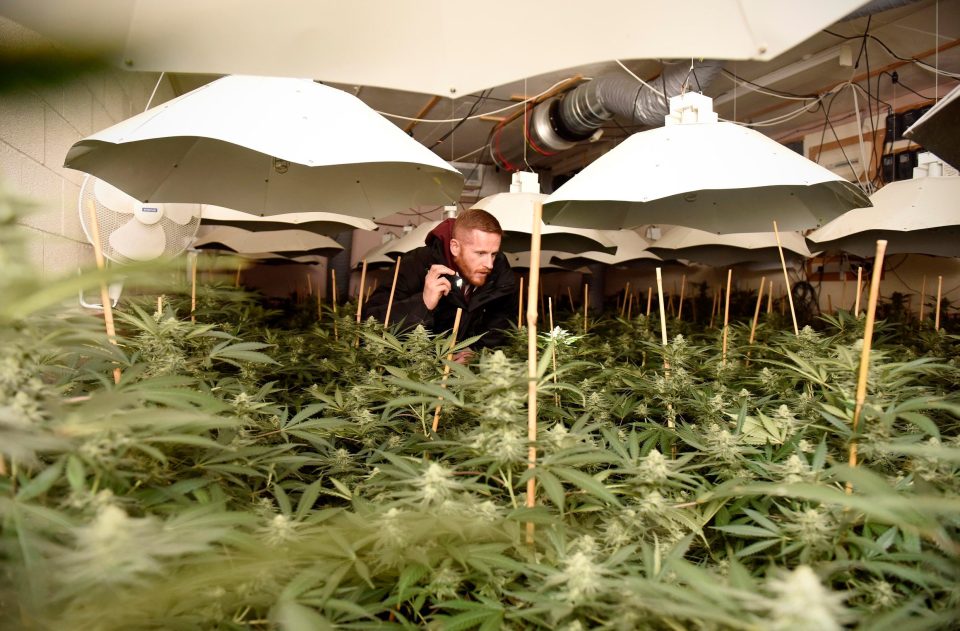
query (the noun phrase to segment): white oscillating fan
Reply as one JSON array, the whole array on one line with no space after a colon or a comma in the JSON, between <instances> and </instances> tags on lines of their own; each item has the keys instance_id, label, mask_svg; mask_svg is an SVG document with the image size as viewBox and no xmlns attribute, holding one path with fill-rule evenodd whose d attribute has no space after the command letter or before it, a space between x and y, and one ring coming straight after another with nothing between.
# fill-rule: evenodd
<instances>
[{"instance_id":1,"label":"white oscillating fan","mask_svg":"<svg viewBox=\"0 0 960 631\"><path fill-rule=\"evenodd\" d=\"M82 227L89 241L94 242L90 211L92 204L98 226L100 245L104 257L114 262L123 263L175 257L190 246L200 226L201 204L171 203L143 203L101 179L89 175L84 179L79 198L79 215ZM115 305L122 285L117 284L110 287L110 298ZM85 302L81 293L80 302L84 306L98 309L103 306Z\"/></svg>"},{"instance_id":2,"label":"white oscillating fan","mask_svg":"<svg viewBox=\"0 0 960 631\"><path fill-rule=\"evenodd\" d=\"M87 175L80 192L79 213L82 227L88 239L93 243L93 237L90 225L89 203L93 203L98 224L102 251L105 257L115 262L148 261L153 259L174 257L184 251L191 243L200 225L201 205L180 203L143 203L101 179Z\"/></svg>"}]
</instances>

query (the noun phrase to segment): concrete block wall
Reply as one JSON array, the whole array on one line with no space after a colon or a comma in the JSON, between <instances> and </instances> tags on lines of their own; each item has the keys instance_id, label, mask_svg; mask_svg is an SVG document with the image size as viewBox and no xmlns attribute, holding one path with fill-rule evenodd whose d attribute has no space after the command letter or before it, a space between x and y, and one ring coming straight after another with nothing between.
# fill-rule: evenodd
<instances>
[{"instance_id":1,"label":"concrete block wall","mask_svg":"<svg viewBox=\"0 0 960 631\"><path fill-rule=\"evenodd\" d=\"M27 255L47 279L75 272L78 266L93 265L93 251L81 228L78 212L78 200L84 173L62 167L67 150L72 144L84 137L143 111L156 86L153 106L174 97L171 85L157 73L129 72L118 69L98 74L83 76L62 84L25 84L10 92L0 93L0 187L7 192L30 201L34 211L20 221L28 233ZM0 46L13 49L52 47L50 43L29 29L0 16Z\"/></svg>"}]
</instances>

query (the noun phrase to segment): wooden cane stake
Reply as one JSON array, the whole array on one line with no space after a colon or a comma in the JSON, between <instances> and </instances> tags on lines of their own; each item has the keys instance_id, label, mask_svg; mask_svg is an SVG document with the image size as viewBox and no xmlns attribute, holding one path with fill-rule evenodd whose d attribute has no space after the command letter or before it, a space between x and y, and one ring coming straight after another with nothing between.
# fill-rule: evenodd
<instances>
[{"instance_id":1,"label":"wooden cane stake","mask_svg":"<svg viewBox=\"0 0 960 631\"><path fill-rule=\"evenodd\" d=\"M364 299L365 284L368 264L365 258L362 261L361 277L358 292L358 299L356 319L358 326L361 322L362 318L362 310Z\"/></svg>"},{"instance_id":2,"label":"wooden cane stake","mask_svg":"<svg viewBox=\"0 0 960 631\"><path fill-rule=\"evenodd\" d=\"M623 296L623 302L621 306L620 313L621 318L625 316L627 308L627 303L629 298L630 292L630 282L628 281L625 286Z\"/></svg>"},{"instance_id":3,"label":"wooden cane stake","mask_svg":"<svg viewBox=\"0 0 960 631\"><path fill-rule=\"evenodd\" d=\"M682 277L680 289L679 304L677 315L677 319L680 320L682 319L682 312L684 303L685 287L685 283L686 277L683 273Z\"/></svg>"},{"instance_id":4,"label":"wooden cane stake","mask_svg":"<svg viewBox=\"0 0 960 631\"><path fill-rule=\"evenodd\" d=\"M724 324L722 338L722 366L726 365L727 346L728 340L730 298L732 275L732 269L728 269L728 273L725 299Z\"/></svg>"},{"instance_id":5,"label":"wooden cane stake","mask_svg":"<svg viewBox=\"0 0 960 631\"><path fill-rule=\"evenodd\" d=\"M632 320L632 306L634 299L634 294L630 293L628 297L627 306L627 312L626 314L627 320Z\"/></svg>"},{"instance_id":6,"label":"wooden cane stake","mask_svg":"<svg viewBox=\"0 0 960 631\"><path fill-rule=\"evenodd\" d=\"M842 282L842 286L840 302L840 308L842 309L845 305L847 286L847 278L846 271L844 268L841 272Z\"/></svg>"},{"instance_id":7,"label":"wooden cane stake","mask_svg":"<svg viewBox=\"0 0 960 631\"><path fill-rule=\"evenodd\" d=\"M939 332L940 326L941 298L942 296L942 275L938 275L937 299L936 300L935 325L934 330Z\"/></svg>"},{"instance_id":8,"label":"wooden cane stake","mask_svg":"<svg viewBox=\"0 0 960 631\"><path fill-rule=\"evenodd\" d=\"M357 331L357 335L354 346L359 347L361 335L360 328L362 317L362 311L364 300L365 283L368 264L365 257L362 261L362 266L360 284L358 289L357 302L356 322L358 326Z\"/></svg>"},{"instance_id":9,"label":"wooden cane stake","mask_svg":"<svg viewBox=\"0 0 960 631\"><path fill-rule=\"evenodd\" d=\"M668 380L670 376L670 365L666 355L666 347L668 343L666 320L666 311L664 303L663 292L662 272L661 268L657 267L656 272L661 329L662 344L664 348L664 375ZM671 417L668 417L668 427L673 428L675 424ZM672 409L672 404L668 404L668 409Z\"/></svg>"},{"instance_id":10,"label":"wooden cane stake","mask_svg":"<svg viewBox=\"0 0 960 631\"><path fill-rule=\"evenodd\" d=\"M313 296L313 291L311 275L310 271L307 271L305 275L307 282L307 295L311 297Z\"/></svg>"},{"instance_id":11,"label":"wooden cane stake","mask_svg":"<svg viewBox=\"0 0 960 631\"><path fill-rule=\"evenodd\" d=\"M853 436L849 448L849 464L852 468L857 466L857 440L856 436L860 417L864 405L868 379L870 355L880 280L887 241L878 239L877 243L875 261L871 279L864 333L864 338L860 360L854 412L852 423ZM848 482L845 489L848 494L852 492L852 485Z\"/></svg>"},{"instance_id":12,"label":"wooden cane stake","mask_svg":"<svg viewBox=\"0 0 960 631\"><path fill-rule=\"evenodd\" d=\"M773 221L773 225L784 276L785 282L785 291L788 299L795 335L799 336L799 330L794 306L792 298L792 292L780 237L776 221Z\"/></svg>"},{"instance_id":13,"label":"wooden cane stake","mask_svg":"<svg viewBox=\"0 0 960 631\"><path fill-rule=\"evenodd\" d=\"M588 333L588 319L589 297L589 284L585 282L584 287L584 307L583 326L584 334Z\"/></svg>"},{"instance_id":14,"label":"wooden cane stake","mask_svg":"<svg viewBox=\"0 0 960 631\"><path fill-rule=\"evenodd\" d=\"M652 301L652 286L648 286L648 291L646 311L646 317L650 318L649 317L651 313Z\"/></svg>"},{"instance_id":15,"label":"wooden cane stake","mask_svg":"<svg viewBox=\"0 0 960 631\"><path fill-rule=\"evenodd\" d=\"M773 296L775 285L771 279L770 286L768 291L767 314L772 314L773 306Z\"/></svg>"},{"instance_id":16,"label":"wooden cane stake","mask_svg":"<svg viewBox=\"0 0 960 631\"><path fill-rule=\"evenodd\" d=\"M569 284L566 288L567 293L570 305L571 311L573 314L576 310L574 300L572 296L572 292L570 287Z\"/></svg>"},{"instance_id":17,"label":"wooden cane stake","mask_svg":"<svg viewBox=\"0 0 960 631\"><path fill-rule=\"evenodd\" d=\"M720 295L719 289L713 292L713 296L709 326L708 328L714 328L715 316L718 310Z\"/></svg>"},{"instance_id":18,"label":"wooden cane stake","mask_svg":"<svg viewBox=\"0 0 960 631\"><path fill-rule=\"evenodd\" d=\"M538 436L537 419L537 307L536 298L539 285L539 267L541 243L542 203L537 202L534 206L534 213L531 237L531 260L529 284L529 295L527 303L528 349L528 468L535 469L537 460L536 441ZM526 499L526 508L533 508L536 504L536 478L532 474L527 482ZM535 526L533 522L526 522L526 540L531 546L534 542Z\"/></svg>"},{"instance_id":19,"label":"wooden cane stake","mask_svg":"<svg viewBox=\"0 0 960 631\"><path fill-rule=\"evenodd\" d=\"M519 331L522 327L523 317L523 306L524 302L523 295L524 283L524 279L522 275L520 276L518 308L517 327Z\"/></svg>"},{"instance_id":20,"label":"wooden cane stake","mask_svg":"<svg viewBox=\"0 0 960 631\"><path fill-rule=\"evenodd\" d=\"M660 267L656 267L656 273L660 318L662 342L662 346L666 347L668 343L666 320L666 311L664 301L662 275L662 271Z\"/></svg>"},{"instance_id":21,"label":"wooden cane stake","mask_svg":"<svg viewBox=\"0 0 960 631\"><path fill-rule=\"evenodd\" d=\"M924 273L922 280L922 284L920 296L919 319L921 327L923 322L924 316L925 288L926 284L926 276Z\"/></svg>"},{"instance_id":22,"label":"wooden cane stake","mask_svg":"<svg viewBox=\"0 0 960 631\"><path fill-rule=\"evenodd\" d=\"M384 327L385 331L389 326L390 319L397 281L400 266L402 258L402 256L398 256L395 266L395 269L388 302L387 310L385 316Z\"/></svg>"},{"instance_id":23,"label":"wooden cane stake","mask_svg":"<svg viewBox=\"0 0 960 631\"><path fill-rule=\"evenodd\" d=\"M751 331L748 344L753 344L755 338L755 334L758 322L760 310L761 309L763 293L765 282L765 276L761 278L755 310L754 316L751 328Z\"/></svg>"},{"instance_id":24,"label":"wooden cane stake","mask_svg":"<svg viewBox=\"0 0 960 631\"><path fill-rule=\"evenodd\" d=\"M547 312L543 288L542 284L539 289L540 308L539 311L541 313L545 313Z\"/></svg>"},{"instance_id":25,"label":"wooden cane stake","mask_svg":"<svg viewBox=\"0 0 960 631\"><path fill-rule=\"evenodd\" d=\"M106 265L101 245L98 220L96 214L96 208L93 200L88 200L87 207L90 223L92 242L97 267L101 272L105 270ZM101 280L100 285L101 300L104 313L105 327L109 342L117 346L116 332L109 292L106 280ZM113 377L115 384L119 384L121 377L120 367L113 370ZM196 269L194 264L194 275Z\"/></svg>"},{"instance_id":26,"label":"wooden cane stake","mask_svg":"<svg viewBox=\"0 0 960 631\"><path fill-rule=\"evenodd\" d=\"M862 290L862 267L858 267L857 280L857 291L855 301L854 315L857 320L860 316L860 306Z\"/></svg>"},{"instance_id":27,"label":"wooden cane stake","mask_svg":"<svg viewBox=\"0 0 960 631\"><path fill-rule=\"evenodd\" d=\"M237 288L239 287L242 268L242 262L238 262L237 269L235 277L235 287Z\"/></svg>"},{"instance_id":28,"label":"wooden cane stake","mask_svg":"<svg viewBox=\"0 0 960 631\"><path fill-rule=\"evenodd\" d=\"M445 389L450 371L450 362L452 362L454 357L453 350L456 345L457 336L462 314L462 309L458 307L456 313L451 336L449 349L447 357L447 364L445 364L441 384L441 388ZM442 399L440 399L435 409L432 425L432 432L437 433L442 405Z\"/></svg>"}]
</instances>

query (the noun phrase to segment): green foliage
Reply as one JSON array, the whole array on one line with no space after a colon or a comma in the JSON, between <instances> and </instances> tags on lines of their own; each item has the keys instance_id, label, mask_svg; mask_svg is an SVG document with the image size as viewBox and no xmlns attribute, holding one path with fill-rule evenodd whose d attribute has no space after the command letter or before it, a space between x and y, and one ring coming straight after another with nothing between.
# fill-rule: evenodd
<instances>
[{"instance_id":1,"label":"green foliage","mask_svg":"<svg viewBox=\"0 0 960 631\"><path fill-rule=\"evenodd\" d=\"M597 628L622 629L950 629L959 615L960 455L957 338L933 331L906 339L894 322L878 327L866 400L856 433L852 428L861 323L844 313L796 336L769 318L748 347L746 326L733 325L724 362L718 330L670 321L670 344L661 346L657 318L596 318L585 335L578 317L540 335L538 465L528 468L526 337L519 330L505 351L483 352L470 367L446 362L450 339L418 329L400 334L369 320L358 325L350 305L315 321L315 306L286 304L283 318L232 287L201 290L193 323L186 294L169 287L158 311L155 296L125 301L118 311L118 346L109 343L96 317L54 312L28 267L3 264L0 282L20 304L0 308L0 616L3 629L307 629L415 627L446 629ZM17 246L11 215L0 222L0 257ZM848 446L856 438L861 466L847 466ZM538 506L526 509L527 484L533 479ZM526 543L527 523L536 525L535 545ZM92 274L79 282L95 286L102 275ZM439 431L430 430L439 403Z\"/></svg>"}]
</instances>

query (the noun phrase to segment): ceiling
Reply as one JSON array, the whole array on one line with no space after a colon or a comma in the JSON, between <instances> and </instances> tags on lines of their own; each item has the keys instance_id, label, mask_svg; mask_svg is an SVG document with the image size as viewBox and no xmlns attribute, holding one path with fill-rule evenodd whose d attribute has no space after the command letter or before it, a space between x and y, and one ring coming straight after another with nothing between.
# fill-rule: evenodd
<instances>
[{"instance_id":1,"label":"ceiling","mask_svg":"<svg viewBox=\"0 0 960 631\"><path fill-rule=\"evenodd\" d=\"M832 89L851 80L865 88L856 95L861 109L885 115L890 105L898 109L931 102L957 85L956 79L938 75L906 59L915 58L952 73L960 73L960 1L924 0L868 16L837 23L770 61L728 61L722 74L703 90L714 99L714 108L722 119L745 123L782 142L798 141L811 132L831 134L826 117L834 127L854 119L854 91L847 88L830 95ZM359 85L330 84L354 94L380 113L431 120L415 122L394 118L390 119L447 161L493 164L487 143L496 118L524 112L517 102L555 88L568 89L586 80L608 74L626 73L615 61L580 66L529 78L454 99ZM549 191L551 177L575 172L615 146L628 135L642 129L616 119L602 128L602 137L532 163ZM658 60L623 61L632 72L648 81L659 76L662 66ZM217 76L176 74L170 78L177 93L189 92ZM462 54L497 55L495 35L490 41ZM748 81L768 88L762 92L752 89ZM515 107L486 118L487 114L511 106ZM895 84L890 76L896 71L899 82ZM863 37L869 26L870 39Z\"/></svg>"}]
</instances>

